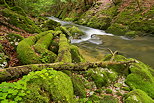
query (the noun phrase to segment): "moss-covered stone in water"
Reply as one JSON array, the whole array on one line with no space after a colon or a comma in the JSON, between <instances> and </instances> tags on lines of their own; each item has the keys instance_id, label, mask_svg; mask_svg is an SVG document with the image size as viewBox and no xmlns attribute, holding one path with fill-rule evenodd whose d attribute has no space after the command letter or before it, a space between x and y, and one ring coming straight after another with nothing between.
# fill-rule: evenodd
<instances>
[{"instance_id":1,"label":"moss-covered stone in water","mask_svg":"<svg viewBox=\"0 0 154 103\"><path fill-rule=\"evenodd\" d=\"M154 103L154 99L153 101L152 98L151 98L143 91L139 89L135 89L137 90L134 90L128 93L125 97L124 102L127 103Z\"/></svg>"},{"instance_id":2,"label":"moss-covered stone in water","mask_svg":"<svg viewBox=\"0 0 154 103\"><path fill-rule=\"evenodd\" d=\"M154 85L154 75L153 77L154 71L150 70L153 68L151 68L145 64L141 62L137 63L134 63L134 64L130 66L130 72L132 72L128 75L126 79L126 83L133 89L139 89L147 93L150 97L154 98L154 91L153 93L154 89L153 87Z\"/></svg>"},{"instance_id":3,"label":"moss-covered stone in water","mask_svg":"<svg viewBox=\"0 0 154 103\"><path fill-rule=\"evenodd\" d=\"M116 80L117 78L118 77L116 72L114 72L111 70L106 69L102 68L97 68L95 69L91 70L93 69L91 69L87 71L87 74L89 78L90 76L95 83L98 88L102 88L100 87L105 86L110 85L108 84Z\"/></svg>"},{"instance_id":4,"label":"moss-covered stone in water","mask_svg":"<svg viewBox=\"0 0 154 103\"><path fill-rule=\"evenodd\" d=\"M71 51L69 52L71 52L72 62L74 63L85 62L85 60L79 52L78 49L78 47L74 45L71 45L70 47Z\"/></svg>"},{"instance_id":5,"label":"moss-covered stone in water","mask_svg":"<svg viewBox=\"0 0 154 103\"><path fill-rule=\"evenodd\" d=\"M62 25L60 23L50 19L50 20L45 21L45 22L42 26L42 28L46 28L48 30L53 30L57 27Z\"/></svg>"},{"instance_id":6,"label":"moss-covered stone in water","mask_svg":"<svg viewBox=\"0 0 154 103\"><path fill-rule=\"evenodd\" d=\"M5 9L1 10L3 17L4 15L7 19L7 22L11 24L24 30L30 33L37 33L41 32L40 28L36 26L34 22L27 17L21 15L16 13L17 12L12 11L9 9Z\"/></svg>"},{"instance_id":7,"label":"moss-covered stone in water","mask_svg":"<svg viewBox=\"0 0 154 103\"><path fill-rule=\"evenodd\" d=\"M68 29L68 31L72 34L73 38L77 38L85 34L80 30L79 29L78 27L74 26Z\"/></svg>"}]
</instances>

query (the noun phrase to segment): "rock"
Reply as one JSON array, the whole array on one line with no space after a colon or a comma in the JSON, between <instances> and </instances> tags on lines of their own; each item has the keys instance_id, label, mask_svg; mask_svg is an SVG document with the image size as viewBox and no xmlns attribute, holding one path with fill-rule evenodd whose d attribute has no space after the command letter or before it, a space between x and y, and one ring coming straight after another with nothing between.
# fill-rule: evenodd
<instances>
[{"instance_id":1,"label":"rock","mask_svg":"<svg viewBox=\"0 0 154 103\"><path fill-rule=\"evenodd\" d=\"M101 88L103 86L108 86L109 84L110 83L116 80L117 78L118 77L116 72L114 72L111 70L103 68L94 68L96 69L91 69L87 71L87 76L90 77L91 77L91 78L95 83L97 87L97 88Z\"/></svg>"},{"instance_id":2,"label":"rock","mask_svg":"<svg viewBox=\"0 0 154 103\"><path fill-rule=\"evenodd\" d=\"M56 71L48 68L41 71L33 72L32 72L28 75L23 77L22 79L17 82L12 83L8 83L4 82L5 83L0 84L0 89L1 93L0 98L2 103L9 100L10 101L26 103L48 103L52 101L56 102L69 103L74 103L73 96L73 88L71 80L67 75L59 71Z\"/></svg>"},{"instance_id":3,"label":"rock","mask_svg":"<svg viewBox=\"0 0 154 103\"><path fill-rule=\"evenodd\" d=\"M135 89L137 90L134 90L128 93L125 97L124 102L127 103L154 103L154 99L153 101L152 98L151 98L143 91L139 89Z\"/></svg>"},{"instance_id":4,"label":"rock","mask_svg":"<svg viewBox=\"0 0 154 103\"><path fill-rule=\"evenodd\" d=\"M148 94L151 98L154 98L154 91L153 93L154 89L153 87L154 85L154 70L147 65L139 61L138 63L133 63L135 64L131 65L129 69L130 69L130 73L127 77L126 80L126 84L128 84L131 88L132 89L139 89L143 91Z\"/></svg>"},{"instance_id":5,"label":"rock","mask_svg":"<svg viewBox=\"0 0 154 103\"><path fill-rule=\"evenodd\" d=\"M80 31L78 27L74 26L68 29L68 30L72 35L74 39L75 37L75 39L80 37L80 36L84 35L84 31L83 33L81 30Z\"/></svg>"},{"instance_id":6,"label":"rock","mask_svg":"<svg viewBox=\"0 0 154 103\"><path fill-rule=\"evenodd\" d=\"M47 30L53 30L57 27L61 26L61 24L60 23L55 21L51 19L50 19L46 21L45 21L43 25L42 24L42 28L45 28Z\"/></svg>"}]
</instances>

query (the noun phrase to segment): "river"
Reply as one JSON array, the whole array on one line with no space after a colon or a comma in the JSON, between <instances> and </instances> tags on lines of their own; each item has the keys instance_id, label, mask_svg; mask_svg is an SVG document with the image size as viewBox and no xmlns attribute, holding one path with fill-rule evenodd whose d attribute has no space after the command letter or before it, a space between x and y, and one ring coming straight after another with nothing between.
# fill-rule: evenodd
<instances>
[{"instance_id":1,"label":"river","mask_svg":"<svg viewBox=\"0 0 154 103\"><path fill-rule=\"evenodd\" d=\"M106 33L105 32L105 31L88 27L80 25L75 24L71 22L63 21L57 18L53 17L48 17L48 18L61 23L62 26L77 26L79 29L85 33L86 34L79 39L71 39L71 43L72 43L89 52L92 56L96 56L99 54L108 54L109 52L108 48L112 50L113 51L118 51L120 55L121 54L125 56L130 58L134 58L139 60L149 65L154 68L154 37L137 37L133 39L131 39L121 36L116 36L112 34Z\"/></svg>"}]
</instances>

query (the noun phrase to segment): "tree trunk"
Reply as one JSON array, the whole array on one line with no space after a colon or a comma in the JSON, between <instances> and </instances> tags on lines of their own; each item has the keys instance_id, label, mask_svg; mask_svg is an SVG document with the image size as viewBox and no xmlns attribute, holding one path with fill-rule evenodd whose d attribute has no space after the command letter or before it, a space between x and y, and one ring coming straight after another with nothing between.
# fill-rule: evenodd
<instances>
[{"instance_id":1,"label":"tree trunk","mask_svg":"<svg viewBox=\"0 0 154 103\"><path fill-rule=\"evenodd\" d=\"M47 64L33 64L20 66L7 68L5 69L1 69L0 72L0 82L2 82L10 80L16 79L22 76L27 74L32 71L39 71L45 68L52 68L56 70L68 70L73 71L71 70L76 71L84 71L90 69L88 68L103 67L107 67L109 65L119 65L117 64L123 65L127 65L131 63L135 63L135 61L127 61L119 62L109 61L105 61L103 62L94 62L78 63L62 63L62 62Z\"/></svg>"}]
</instances>

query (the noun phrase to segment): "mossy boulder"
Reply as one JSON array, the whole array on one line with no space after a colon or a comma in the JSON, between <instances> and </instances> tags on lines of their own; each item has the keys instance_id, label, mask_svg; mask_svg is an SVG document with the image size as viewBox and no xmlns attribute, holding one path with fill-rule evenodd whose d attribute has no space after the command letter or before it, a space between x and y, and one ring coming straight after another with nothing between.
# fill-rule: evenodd
<instances>
[{"instance_id":1,"label":"mossy boulder","mask_svg":"<svg viewBox=\"0 0 154 103\"><path fill-rule=\"evenodd\" d=\"M153 101L152 98L148 96L145 92L139 89L135 89L137 90L134 90L128 93L125 97L124 102L127 103L154 103L154 99Z\"/></svg>"},{"instance_id":2,"label":"mossy boulder","mask_svg":"<svg viewBox=\"0 0 154 103\"><path fill-rule=\"evenodd\" d=\"M72 60L73 63L85 62L85 60L80 53L77 46L73 45L70 45L70 49Z\"/></svg>"},{"instance_id":3,"label":"mossy boulder","mask_svg":"<svg viewBox=\"0 0 154 103\"><path fill-rule=\"evenodd\" d=\"M94 68L96 69L91 69L87 71L87 76L90 77L91 77L91 78L95 83L98 88L100 88L104 86L107 86L111 83L116 80L118 76L117 73L109 69L105 68Z\"/></svg>"},{"instance_id":4,"label":"mossy boulder","mask_svg":"<svg viewBox=\"0 0 154 103\"><path fill-rule=\"evenodd\" d=\"M50 69L43 69L42 71L32 72L28 75L23 77L22 79L17 82L12 83L8 83L4 82L5 83L0 84L0 92L1 90L0 99L1 103L8 103L8 101L10 102L31 103L48 103L52 101L53 102L72 103L74 103L73 96L73 88L71 80L67 75L59 71L57 71Z\"/></svg>"},{"instance_id":5,"label":"mossy boulder","mask_svg":"<svg viewBox=\"0 0 154 103\"><path fill-rule=\"evenodd\" d=\"M139 63L134 63L134 64L130 66L130 74L128 75L126 79L126 83L132 88L130 89L139 89L145 92L152 98L154 98L154 91L153 93L154 89L153 87L154 85L154 70L147 65L141 62L137 62Z\"/></svg>"},{"instance_id":6,"label":"mossy boulder","mask_svg":"<svg viewBox=\"0 0 154 103\"><path fill-rule=\"evenodd\" d=\"M71 63L72 61L70 50L70 46L68 42L68 40L65 35L66 34L60 34L59 46L58 55L55 62L62 62L67 63Z\"/></svg>"},{"instance_id":7,"label":"mossy boulder","mask_svg":"<svg viewBox=\"0 0 154 103\"><path fill-rule=\"evenodd\" d=\"M62 25L60 23L55 21L51 19L50 19L46 21L45 21L43 25L42 24L42 28L46 29L47 30L53 30L57 27Z\"/></svg>"},{"instance_id":8,"label":"mossy boulder","mask_svg":"<svg viewBox=\"0 0 154 103\"><path fill-rule=\"evenodd\" d=\"M78 27L74 26L68 29L68 31L72 34L73 38L77 38L83 35L84 35L84 31L83 33Z\"/></svg>"},{"instance_id":9,"label":"mossy boulder","mask_svg":"<svg viewBox=\"0 0 154 103\"><path fill-rule=\"evenodd\" d=\"M6 9L1 10L3 16L7 18L7 21L8 23L13 25L17 27L26 31L26 32L33 33L40 33L41 32L40 28L36 26L34 22L29 18L26 16L21 15L11 10L6 8Z\"/></svg>"},{"instance_id":10,"label":"mossy boulder","mask_svg":"<svg viewBox=\"0 0 154 103\"><path fill-rule=\"evenodd\" d=\"M22 64L30 64L45 63L50 61L51 62L55 61L52 59L56 58L56 56L53 52L49 51L48 50L48 46L50 45L52 38L52 34L55 33L54 31L50 30L51 31L41 32L40 34L33 36L29 37L25 39L20 42L19 43L17 47L17 51L18 57L20 60ZM48 56L50 55L51 57Z\"/></svg>"},{"instance_id":11,"label":"mossy boulder","mask_svg":"<svg viewBox=\"0 0 154 103\"><path fill-rule=\"evenodd\" d=\"M70 76L72 81L74 90L74 94L77 96L81 96L79 97L84 98L86 97L86 92L85 83L79 75L75 74Z\"/></svg>"}]
</instances>

